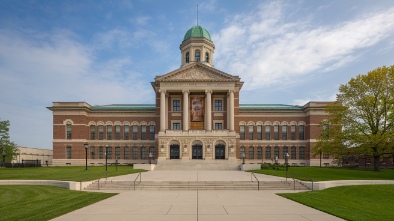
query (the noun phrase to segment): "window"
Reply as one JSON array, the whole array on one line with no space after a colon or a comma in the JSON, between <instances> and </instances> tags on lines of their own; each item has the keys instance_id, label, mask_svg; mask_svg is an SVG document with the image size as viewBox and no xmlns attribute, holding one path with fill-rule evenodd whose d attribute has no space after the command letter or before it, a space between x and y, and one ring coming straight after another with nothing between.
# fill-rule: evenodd
<instances>
[{"instance_id":1,"label":"window","mask_svg":"<svg viewBox=\"0 0 394 221\"><path fill-rule=\"evenodd\" d=\"M72 159L72 151L70 146L67 146L66 149L66 159Z\"/></svg>"},{"instance_id":2,"label":"window","mask_svg":"<svg viewBox=\"0 0 394 221\"><path fill-rule=\"evenodd\" d=\"M99 140L103 140L103 125L99 125L98 127L99 135Z\"/></svg>"},{"instance_id":3,"label":"window","mask_svg":"<svg viewBox=\"0 0 394 221\"><path fill-rule=\"evenodd\" d=\"M257 128L257 140L262 140L262 125L258 125Z\"/></svg>"},{"instance_id":4,"label":"window","mask_svg":"<svg viewBox=\"0 0 394 221\"><path fill-rule=\"evenodd\" d=\"M68 140L72 139L72 125L71 124L67 124L66 127L67 135L66 133L67 139L70 139Z\"/></svg>"},{"instance_id":5,"label":"window","mask_svg":"<svg viewBox=\"0 0 394 221\"><path fill-rule=\"evenodd\" d=\"M120 140L120 125L116 125L115 128L115 134L116 140Z\"/></svg>"},{"instance_id":6,"label":"window","mask_svg":"<svg viewBox=\"0 0 394 221\"><path fill-rule=\"evenodd\" d=\"M219 130L224 129L222 127L222 123L215 123L215 130Z\"/></svg>"},{"instance_id":7,"label":"window","mask_svg":"<svg viewBox=\"0 0 394 221\"><path fill-rule=\"evenodd\" d=\"M138 130L138 126L137 125L133 125L132 128L133 132L132 133L132 138L133 140L137 140Z\"/></svg>"},{"instance_id":8,"label":"window","mask_svg":"<svg viewBox=\"0 0 394 221\"><path fill-rule=\"evenodd\" d=\"M103 159L103 147L101 147L103 146L99 147L99 159Z\"/></svg>"},{"instance_id":9,"label":"window","mask_svg":"<svg viewBox=\"0 0 394 221\"><path fill-rule=\"evenodd\" d=\"M187 52L185 58L185 62L188 63L189 63L190 58L189 57L189 52Z\"/></svg>"},{"instance_id":10,"label":"window","mask_svg":"<svg viewBox=\"0 0 394 221\"><path fill-rule=\"evenodd\" d=\"M129 159L129 147L124 147L124 159Z\"/></svg>"},{"instance_id":11,"label":"window","mask_svg":"<svg viewBox=\"0 0 394 221\"><path fill-rule=\"evenodd\" d=\"M327 153L323 153L323 159L329 159L329 155Z\"/></svg>"},{"instance_id":12,"label":"window","mask_svg":"<svg viewBox=\"0 0 394 221\"><path fill-rule=\"evenodd\" d=\"M155 125L150 125L149 134L149 140L155 140Z\"/></svg>"},{"instance_id":13,"label":"window","mask_svg":"<svg viewBox=\"0 0 394 221\"><path fill-rule=\"evenodd\" d=\"M222 102L224 101L220 100L214 100L214 106L215 104L214 109L216 111L223 111L223 103Z\"/></svg>"},{"instance_id":14,"label":"window","mask_svg":"<svg viewBox=\"0 0 394 221\"><path fill-rule=\"evenodd\" d=\"M279 125L274 125L274 140L279 140Z\"/></svg>"},{"instance_id":15,"label":"window","mask_svg":"<svg viewBox=\"0 0 394 221\"><path fill-rule=\"evenodd\" d=\"M196 50L195 55L195 60L196 62L200 62L200 51L198 50Z\"/></svg>"},{"instance_id":16,"label":"window","mask_svg":"<svg viewBox=\"0 0 394 221\"><path fill-rule=\"evenodd\" d=\"M322 138L324 139L328 139L329 137L329 125L325 123L324 125L323 123L322 134Z\"/></svg>"},{"instance_id":17,"label":"window","mask_svg":"<svg viewBox=\"0 0 394 221\"><path fill-rule=\"evenodd\" d=\"M112 147L106 147L107 160L108 159L112 159Z\"/></svg>"},{"instance_id":18,"label":"window","mask_svg":"<svg viewBox=\"0 0 394 221\"><path fill-rule=\"evenodd\" d=\"M296 148L297 147L293 146L291 148L291 155L290 153L291 157L290 155L291 159L296 159Z\"/></svg>"},{"instance_id":19,"label":"window","mask_svg":"<svg viewBox=\"0 0 394 221\"><path fill-rule=\"evenodd\" d=\"M148 148L144 147L141 147L141 159L147 159L147 155L146 150Z\"/></svg>"},{"instance_id":20,"label":"window","mask_svg":"<svg viewBox=\"0 0 394 221\"><path fill-rule=\"evenodd\" d=\"M249 159L254 159L254 148L255 147L251 146L249 148Z\"/></svg>"},{"instance_id":21,"label":"window","mask_svg":"<svg viewBox=\"0 0 394 221\"><path fill-rule=\"evenodd\" d=\"M90 147L90 159L95 159L95 147Z\"/></svg>"},{"instance_id":22,"label":"window","mask_svg":"<svg viewBox=\"0 0 394 221\"><path fill-rule=\"evenodd\" d=\"M141 140L146 140L146 125L142 125L141 128Z\"/></svg>"},{"instance_id":23,"label":"window","mask_svg":"<svg viewBox=\"0 0 394 221\"><path fill-rule=\"evenodd\" d=\"M138 159L138 147L133 147L132 150L132 159Z\"/></svg>"},{"instance_id":24,"label":"window","mask_svg":"<svg viewBox=\"0 0 394 221\"><path fill-rule=\"evenodd\" d=\"M305 159L305 148L303 147L299 147L299 159Z\"/></svg>"},{"instance_id":25,"label":"window","mask_svg":"<svg viewBox=\"0 0 394 221\"><path fill-rule=\"evenodd\" d=\"M296 126L295 125L291 125L291 140L295 140L296 138L296 130L295 132Z\"/></svg>"},{"instance_id":26,"label":"window","mask_svg":"<svg viewBox=\"0 0 394 221\"><path fill-rule=\"evenodd\" d=\"M279 160L280 157L279 156L279 148L280 147L276 146L274 148L274 153L275 159L277 156Z\"/></svg>"},{"instance_id":27,"label":"window","mask_svg":"<svg viewBox=\"0 0 394 221\"><path fill-rule=\"evenodd\" d=\"M91 125L90 128L90 140L95 140L95 136L96 126L95 125Z\"/></svg>"},{"instance_id":28,"label":"window","mask_svg":"<svg viewBox=\"0 0 394 221\"><path fill-rule=\"evenodd\" d=\"M245 147L241 146L240 149L240 158L243 159L244 155L246 158L245 151Z\"/></svg>"},{"instance_id":29,"label":"window","mask_svg":"<svg viewBox=\"0 0 394 221\"><path fill-rule=\"evenodd\" d=\"M173 123L173 128L171 129L176 130L180 130L181 129L180 124L181 123Z\"/></svg>"},{"instance_id":30,"label":"window","mask_svg":"<svg viewBox=\"0 0 394 221\"><path fill-rule=\"evenodd\" d=\"M180 102L180 100L173 100L173 109L171 110L176 111L181 111Z\"/></svg>"},{"instance_id":31,"label":"window","mask_svg":"<svg viewBox=\"0 0 394 221\"><path fill-rule=\"evenodd\" d=\"M155 152L155 147L150 147L149 149L149 153L152 158L154 158Z\"/></svg>"},{"instance_id":32,"label":"window","mask_svg":"<svg viewBox=\"0 0 394 221\"><path fill-rule=\"evenodd\" d=\"M299 140L304 140L304 125L300 125L299 128Z\"/></svg>"},{"instance_id":33,"label":"window","mask_svg":"<svg viewBox=\"0 0 394 221\"><path fill-rule=\"evenodd\" d=\"M282 140L287 140L287 125L282 125Z\"/></svg>"},{"instance_id":34,"label":"window","mask_svg":"<svg viewBox=\"0 0 394 221\"><path fill-rule=\"evenodd\" d=\"M126 125L124 127L124 140L129 140L129 127L130 126Z\"/></svg>"},{"instance_id":35,"label":"window","mask_svg":"<svg viewBox=\"0 0 394 221\"><path fill-rule=\"evenodd\" d=\"M270 125L266 125L265 128L265 138L266 140L270 140L270 129L271 129Z\"/></svg>"},{"instance_id":36,"label":"window","mask_svg":"<svg viewBox=\"0 0 394 221\"><path fill-rule=\"evenodd\" d=\"M282 150L283 155L283 159L287 158L286 157L286 153L288 153L288 147L286 146L284 146Z\"/></svg>"},{"instance_id":37,"label":"window","mask_svg":"<svg viewBox=\"0 0 394 221\"><path fill-rule=\"evenodd\" d=\"M107 125L107 140L112 140L112 125Z\"/></svg>"},{"instance_id":38,"label":"window","mask_svg":"<svg viewBox=\"0 0 394 221\"><path fill-rule=\"evenodd\" d=\"M249 140L253 140L253 135L254 131L253 130L254 126L253 125L249 125L248 132L248 138Z\"/></svg>"},{"instance_id":39,"label":"window","mask_svg":"<svg viewBox=\"0 0 394 221\"><path fill-rule=\"evenodd\" d=\"M245 127L246 126L242 125L240 127L240 140L245 140Z\"/></svg>"},{"instance_id":40,"label":"window","mask_svg":"<svg viewBox=\"0 0 394 221\"><path fill-rule=\"evenodd\" d=\"M265 147L266 157L264 158L268 159L272 159L271 156L271 147L269 146L267 147Z\"/></svg>"},{"instance_id":41,"label":"window","mask_svg":"<svg viewBox=\"0 0 394 221\"><path fill-rule=\"evenodd\" d=\"M114 159L120 159L120 147L115 147L115 156L116 158Z\"/></svg>"},{"instance_id":42,"label":"window","mask_svg":"<svg viewBox=\"0 0 394 221\"><path fill-rule=\"evenodd\" d=\"M260 146L258 147L257 148L257 159L262 159L262 147Z\"/></svg>"},{"instance_id":43,"label":"window","mask_svg":"<svg viewBox=\"0 0 394 221\"><path fill-rule=\"evenodd\" d=\"M205 60L208 64L209 62L209 54L207 51L205 54Z\"/></svg>"}]
</instances>

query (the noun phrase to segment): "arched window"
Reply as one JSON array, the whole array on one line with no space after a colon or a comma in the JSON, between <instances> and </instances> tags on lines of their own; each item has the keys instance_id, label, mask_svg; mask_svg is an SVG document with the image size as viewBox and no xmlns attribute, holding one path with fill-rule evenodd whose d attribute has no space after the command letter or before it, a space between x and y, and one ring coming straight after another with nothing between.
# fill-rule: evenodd
<instances>
[{"instance_id":1,"label":"arched window","mask_svg":"<svg viewBox=\"0 0 394 221\"><path fill-rule=\"evenodd\" d=\"M200 51L198 50L196 50L195 55L195 60L196 62L200 62Z\"/></svg>"},{"instance_id":2,"label":"arched window","mask_svg":"<svg viewBox=\"0 0 394 221\"><path fill-rule=\"evenodd\" d=\"M186 63L189 63L189 52L187 52L186 55L185 59Z\"/></svg>"},{"instance_id":3,"label":"arched window","mask_svg":"<svg viewBox=\"0 0 394 221\"><path fill-rule=\"evenodd\" d=\"M209 54L210 53L206 52L205 56L205 60L208 64L209 62Z\"/></svg>"}]
</instances>

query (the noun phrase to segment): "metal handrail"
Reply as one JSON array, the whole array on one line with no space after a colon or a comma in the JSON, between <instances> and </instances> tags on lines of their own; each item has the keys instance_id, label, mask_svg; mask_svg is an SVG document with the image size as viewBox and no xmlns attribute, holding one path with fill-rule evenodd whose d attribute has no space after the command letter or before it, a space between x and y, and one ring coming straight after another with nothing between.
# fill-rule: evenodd
<instances>
[{"instance_id":1,"label":"metal handrail","mask_svg":"<svg viewBox=\"0 0 394 221\"><path fill-rule=\"evenodd\" d=\"M134 182L134 192L135 190L135 185L136 181L138 178L139 176L140 178L140 183L141 181L141 171L135 179Z\"/></svg>"},{"instance_id":2,"label":"metal handrail","mask_svg":"<svg viewBox=\"0 0 394 221\"><path fill-rule=\"evenodd\" d=\"M310 181L311 181L312 185L312 191L314 190L314 186L313 183L314 183L313 179L309 177L299 173L288 171L288 173L293 173L291 174L297 175L301 177L303 177ZM294 183L294 191L295 189L295 183L297 179L296 179L292 177L289 177L293 179Z\"/></svg>"},{"instance_id":3,"label":"metal handrail","mask_svg":"<svg viewBox=\"0 0 394 221\"><path fill-rule=\"evenodd\" d=\"M251 173L251 182L253 182L253 176L254 176L257 182L258 182L258 191L259 191L259 187L260 185L259 184L260 181L257 178L253 172ZM253 176L252 175L253 175Z\"/></svg>"}]
</instances>

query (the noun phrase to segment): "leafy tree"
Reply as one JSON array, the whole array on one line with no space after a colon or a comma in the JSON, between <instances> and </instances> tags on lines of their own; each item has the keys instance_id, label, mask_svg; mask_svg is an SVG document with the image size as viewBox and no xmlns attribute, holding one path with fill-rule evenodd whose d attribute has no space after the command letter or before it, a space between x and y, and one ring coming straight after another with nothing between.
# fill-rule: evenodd
<instances>
[{"instance_id":1,"label":"leafy tree","mask_svg":"<svg viewBox=\"0 0 394 221\"><path fill-rule=\"evenodd\" d=\"M10 122L7 120L3 121L0 121L0 148L1 160L3 164L3 154L6 155L5 160L5 162L11 162L11 161L15 155L16 156L18 149L15 143L10 141L9 132L9 130Z\"/></svg>"},{"instance_id":2,"label":"leafy tree","mask_svg":"<svg viewBox=\"0 0 394 221\"><path fill-rule=\"evenodd\" d=\"M330 126L324 130L314 151L320 150L338 157L347 153L364 154L372 155L374 159L374 171L380 171L380 159L383 154L389 152L393 152L394 142L394 65L389 67L383 66L369 72L365 75L359 75L351 80L346 84L340 86L336 102L327 106L327 112L331 115L326 123Z\"/></svg>"}]
</instances>

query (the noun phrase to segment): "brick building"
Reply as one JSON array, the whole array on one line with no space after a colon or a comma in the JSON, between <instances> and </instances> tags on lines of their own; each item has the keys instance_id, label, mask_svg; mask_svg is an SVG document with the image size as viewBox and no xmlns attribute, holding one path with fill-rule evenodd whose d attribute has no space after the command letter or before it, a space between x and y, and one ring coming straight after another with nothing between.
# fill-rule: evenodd
<instances>
[{"instance_id":1,"label":"brick building","mask_svg":"<svg viewBox=\"0 0 394 221\"><path fill-rule=\"evenodd\" d=\"M139 163L148 162L150 155L155 161L170 160L240 160L244 155L247 162L263 163L261 162L273 163L277 157L279 163L284 163L285 153L289 155L289 164L306 165L319 165L321 157L314 158L310 151L315 145L320 132L319 123L328 117L324 110L327 102L309 102L303 106L276 104L240 104L239 93L243 85L240 77L223 72L214 68L214 45L208 32L200 26L196 26L187 31L180 46L181 54L181 68L157 77L151 83L156 95L155 105L124 104L92 106L85 102L54 102L50 109L53 113L53 165L62 165L68 163L84 165L85 161L85 151L84 144L88 143L88 158L90 164L104 163L106 158L111 163L118 159L120 163ZM332 159L323 154L323 163L331 163Z\"/></svg>"}]
</instances>

